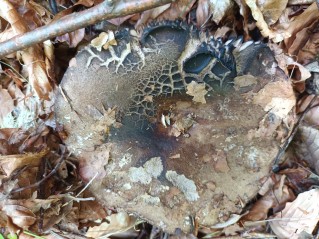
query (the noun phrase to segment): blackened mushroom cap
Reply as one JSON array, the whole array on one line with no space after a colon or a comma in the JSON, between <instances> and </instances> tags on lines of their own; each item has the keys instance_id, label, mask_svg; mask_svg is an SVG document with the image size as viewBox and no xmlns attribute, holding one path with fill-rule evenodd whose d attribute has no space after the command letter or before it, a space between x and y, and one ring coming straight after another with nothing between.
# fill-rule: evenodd
<instances>
[{"instance_id":1,"label":"blackened mushroom cap","mask_svg":"<svg viewBox=\"0 0 319 239\"><path fill-rule=\"evenodd\" d=\"M241 209L239 201L248 202L257 193L261 178L267 176L270 170L272 161L278 151L280 143L275 137L276 129L282 126L283 116L265 108L268 98L263 96L270 93L273 85L288 95L293 93L291 86L273 66L275 62L270 50L264 45L252 45L243 50L234 49L192 30L184 23L165 22L150 25L142 35L141 41L137 38L128 34L120 39L117 46L101 52L88 47L76 56L61 82L62 93L58 94L55 109L57 121L64 126L69 136L65 142L71 151L81 159L85 159L86 165L82 167L82 176L88 180L97 172L100 173L90 189L104 205L117 207L134 213L169 232L174 232L177 227L185 231L191 231L189 216L198 215L201 224L212 225L220 220L220 214L226 217L233 213L240 213ZM234 79L239 74L252 74L251 76ZM276 74L276 80L270 80L272 73Z\"/></svg>"}]
</instances>

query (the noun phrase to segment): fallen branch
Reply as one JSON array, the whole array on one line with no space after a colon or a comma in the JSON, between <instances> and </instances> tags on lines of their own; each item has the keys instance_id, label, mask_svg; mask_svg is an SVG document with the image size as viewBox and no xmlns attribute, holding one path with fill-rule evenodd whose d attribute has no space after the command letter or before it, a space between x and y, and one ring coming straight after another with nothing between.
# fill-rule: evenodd
<instances>
[{"instance_id":1,"label":"fallen branch","mask_svg":"<svg viewBox=\"0 0 319 239\"><path fill-rule=\"evenodd\" d=\"M115 18L140 12L160 6L171 2L174 0L125 0L119 1L105 0L105 1L94 7L80 12L71 14L47 25L26 33L22 35L18 35L0 44L0 58L17 51L52 38L59 36L96 23L103 20Z\"/></svg>"}]
</instances>

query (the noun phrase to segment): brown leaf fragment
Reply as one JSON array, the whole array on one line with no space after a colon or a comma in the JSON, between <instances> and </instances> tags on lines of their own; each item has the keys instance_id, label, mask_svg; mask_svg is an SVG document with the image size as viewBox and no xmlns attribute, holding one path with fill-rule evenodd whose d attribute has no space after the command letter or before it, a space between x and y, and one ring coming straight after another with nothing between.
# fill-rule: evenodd
<instances>
[{"instance_id":1,"label":"brown leaf fragment","mask_svg":"<svg viewBox=\"0 0 319 239\"><path fill-rule=\"evenodd\" d=\"M277 21L286 7L288 2L288 0L279 0L281 1L275 0L268 0L266 1L257 1L257 4L263 14L264 18L268 25L272 25L277 22Z\"/></svg>"},{"instance_id":2,"label":"brown leaf fragment","mask_svg":"<svg viewBox=\"0 0 319 239\"><path fill-rule=\"evenodd\" d=\"M272 208L276 208L283 205L288 201L292 201L294 199L294 195L292 191L284 184L285 180L285 175L283 175L280 180L281 181L276 182L275 186L271 189L260 199L254 204L248 214L241 218L245 221L254 221L263 220L267 218L268 211Z\"/></svg>"},{"instance_id":3,"label":"brown leaf fragment","mask_svg":"<svg viewBox=\"0 0 319 239\"><path fill-rule=\"evenodd\" d=\"M161 6L145 11L141 14L141 16L137 22L135 26L136 29L141 29L141 28L152 20L156 18L171 6L171 4L168 4Z\"/></svg>"},{"instance_id":4,"label":"brown leaf fragment","mask_svg":"<svg viewBox=\"0 0 319 239\"><path fill-rule=\"evenodd\" d=\"M319 174L319 141L319 132L317 129L307 126L301 126L303 127L299 127L299 128L294 141L294 148L295 152L300 159L305 161L309 164L310 168L314 169L317 174Z\"/></svg>"},{"instance_id":5,"label":"brown leaf fragment","mask_svg":"<svg viewBox=\"0 0 319 239\"><path fill-rule=\"evenodd\" d=\"M212 18L212 19L217 25L220 22L232 7L233 5L233 1L228 0L224 1L212 0L200 0L198 4L197 11L196 10L197 23L198 27L201 27Z\"/></svg>"},{"instance_id":6,"label":"brown leaf fragment","mask_svg":"<svg viewBox=\"0 0 319 239\"><path fill-rule=\"evenodd\" d=\"M279 81L273 82L268 83L265 87L256 94L254 98L254 103L259 105L263 107L266 112L270 111L274 114L281 119L287 117L288 114L295 105L295 96L291 88L290 82L284 81Z\"/></svg>"},{"instance_id":7,"label":"brown leaf fragment","mask_svg":"<svg viewBox=\"0 0 319 239\"><path fill-rule=\"evenodd\" d=\"M205 84L201 84L194 81L191 82L191 83L187 85L187 90L186 94L193 96L193 101L196 102L205 104L206 103L205 96L208 91L205 88Z\"/></svg>"},{"instance_id":8,"label":"brown leaf fragment","mask_svg":"<svg viewBox=\"0 0 319 239\"><path fill-rule=\"evenodd\" d=\"M99 148L95 149L95 152L88 152L84 154L84 157L79 159L79 169L81 177L85 180L88 181L94 177L96 176L96 180L103 178L106 174L106 172L105 168L108 163L110 156L110 154L111 146L107 146L103 145L105 146L100 146Z\"/></svg>"},{"instance_id":9,"label":"brown leaf fragment","mask_svg":"<svg viewBox=\"0 0 319 239\"><path fill-rule=\"evenodd\" d=\"M192 116L184 116L184 117L180 115L178 116L177 116L174 124L173 124L169 134L175 136L175 137L179 137L180 135L185 133L194 123L194 120L190 117Z\"/></svg>"},{"instance_id":10,"label":"brown leaf fragment","mask_svg":"<svg viewBox=\"0 0 319 239\"><path fill-rule=\"evenodd\" d=\"M197 0L177 0L172 2L169 8L160 15L159 15L158 19L160 20L164 19L169 20L182 19L184 20L192 7L196 1Z\"/></svg>"},{"instance_id":11,"label":"brown leaf fragment","mask_svg":"<svg viewBox=\"0 0 319 239\"><path fill-rule=\"evenodd\" d=\"M311 235L317 224L319 220L319 189L313 189L300 194L293 202L287 204L283 211L277 213L275 217L278 220L270 221L271 230L272 229L278 238L282 238L299 239L303 231Z\"/></svg>"},{"instance_id":12,"label":"brown leaf fragment","mask_svg":"<svg viewBox=\"0 0 319 239\"><path fill-rule=\"evenodd\" d=\"M256 21L256 24L259 29L260 29L261 33L264 37L268 37L274 41L275 42L279 42L288 37L290 37L290 35L288 32L284 31L274 31L271 29L269 27L260 8L257 5L256 0L245 0L246 3L249 7L251 11L253 17Z\"/></svg>"},{"instance_id":13,"label":"brown leaf fragment","mask_svg":"<svg viewBox=\"0 0 319 239\"><path fill-rule=\"evenodd\" d=\"M52 87L46 73L46 68L45 66L43 52L40 45L35 45L24 50L20 52L21 58L28 72L29 77L29 81L39 97L39 98L48 100L51 96L50 95L52 92ZM16 35L25 33L29 31L29 28L25 21L19 14L12 4L7 1L0 1L0 16L10 23Z\"/></svg>"},{"instance_id":14,"label":"brown leaf fragment","mask_svg":"<svg viewBox=\"0 0 319 239\"><path fill-rule=\"evenodd\" d=\"M2 209L6 212L7 216L11 218L13 223L18 226L26 229L30 226L34 224L36 220L36 217L33 212L29 209L25 207L18 205L5 205Z\"/></svg>"},{"instance_id":15,"label":"brown leaf fragment","mask_svg":"<svg viewBox=\"0 0 319 239\"><path fill-rule=\"evenodd\" d=\"M0 121L2 121L4 117L8 114L13 111L14 107L14 102L12 98L8 92L8 90L4 89L0 89L0 101L1 105L0 110Z\"/></svg>"},{"instance_id":16,"label":"brown leaf fragment","mask_svg":"<svg viewBox=\"0 0 319 239\"><path fill-rule=\"evenodd\" d=\"M208 19L210 16L210 9L209 0L199 0L198 2L198 6L196 10L197 26L200 27L204 24L205 24Z\"/></svg>"},{"instance_id":17,"label":"brown leaf fragment","mask_svg":"<svg viewBox=\"0 0 319 239\"><path fill-rule=\"evenodd\" d=\"M121 232L126 231L130 228L134 227L136 223L136 218L132 216L130 216L125 212L118 212L120 213L110 215L106 219L110 222L104 222L98 226L92 227L89 228L87 234L86 232L86 237L97 238L102 236L104 237L108 237L114 234Z\"/></svg>"},{"instance_id":18,"label":"brown leaf fragment","mask_svg":"<svg viewBox=\"0 0 319 239\"><path fill-rule=\"evenodd\" d=\"M284 42L287 49L289 53L291 53L290 51L293 50L296 54L296 46L292 49L290 50L290 49L297 37L297 34L304 29L310 26L315 21L319 18L319 14L318 9L316 3L312 3L303 13L296 17L294 19L289 25L287 31L290 35L292 37L286 38ZM298 36L302 38L302 35Z\"/></svg>"},{"instance_id":19,"label":"brown leaf fragment","mask_svg":"<svg viewBox=\"0 0 319 239\"><path fill-rule=\"evenodd\" d=\"M32 153L13 155L0 155L0 166L7 176L11 175L12 172L18 168L27 165L37 166L39 163L41 158L43 157L50 151L49 148L47 148L38 153Z\"/></svg>"}]
</instances>

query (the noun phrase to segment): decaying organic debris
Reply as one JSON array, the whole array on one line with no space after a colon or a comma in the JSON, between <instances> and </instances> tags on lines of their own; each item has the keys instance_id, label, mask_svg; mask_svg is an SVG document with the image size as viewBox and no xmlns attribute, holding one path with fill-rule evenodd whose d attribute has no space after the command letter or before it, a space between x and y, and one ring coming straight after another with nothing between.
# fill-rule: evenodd
<instances>
[{"instance_id":1,"label":"decaying organic debris","mask_svg":"<svg viewBox=\"0 0 319 239\"><path fill-rule=\"evenodd\" d=\"M96 197L107 206L112 206L133 212L167 231L172 232L177 228L187 231L191 230L191 218L196 216L203 225L211 225L227 219L231 213L240 213L243 203L248 202L256 193L263 177L268 175L272 161L276 154L288 125L283 123L294 104L294 95L290 84L276 67L274 59L269 49L263 44L234 41L223 42L209 37L189 28L186 24L177 22L165 22L148 26L139 39L134 31L122 31L117 35L118 45L100 52L88 47L78 54L71 64L61 83L62 94L58 96L55 110L58 121L62 124L69 135L65 142L70 150L86 163L81 174L89 180L93 175L87 172L89 166L99 173L91 188Z\"/></svg>"}]
</instances>

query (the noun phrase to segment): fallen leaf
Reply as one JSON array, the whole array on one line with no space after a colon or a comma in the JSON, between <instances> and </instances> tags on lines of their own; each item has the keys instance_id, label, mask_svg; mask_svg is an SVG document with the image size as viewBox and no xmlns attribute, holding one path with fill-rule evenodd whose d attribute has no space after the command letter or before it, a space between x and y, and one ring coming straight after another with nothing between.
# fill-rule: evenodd
<instances>
[{"instance_id":1,"label":"fallen leaf","mask_svg":"<svg viewBox=\"0 0 319 239\"><path fill-rule=\"evenodd\" d=\"M18 168L19 168L26 165L38 166L39 163L41 158L43 157L50 151L49 148L47 148L38 153L30 153L15 155L0 155L0 166L7 176L11 175L12 172Z\"/></svg>"},{"instance_id":2,"label":"fallen leaf","mask_svg":"<svg viewBox=\"0 0 319 239\"><path fill-rule=\"evenodd\" d=\"M229 0L220 1L218 0L211 0L209 1L210 7L210 16L212 16L212 20L217 24L219 24L219 23L228 11L233 5L233 1Z\"/></svg>"},{"instance_id":3,"label":"fallen leaf","mask_svg":"<svg viewBox=\"0 0 319 239\"><path fill-rule=\"evenodd\" d=\"M152 20L156 18L162 13L166 10L172 5L170 4L166 4L162 6L161 6L145 11L141 14L141 16L135 25L136 30L137 29L140 29Z\"/></svg>"},{"instance_id":4,"label":"fallen leaf","mask_svg":"<svg viewBox=\"0 0 319 239\"><path fill-rule=\"evenodd\" d=\"M191 82L191 83L187 85L187 90L186 94L193 96L193 101L196 102L205 104L206 103L205 96L208 91L205 88L205 84L201 84L194 81Z\"/></svg>"},{"instance_id":5,"label":"fallen leaf","mask_svg":"<svg viewBox=\"0 0 319 239\"><path fill-rule=\"evenodd\" d=\"M209 0L199 0L198 2L198 6L196 10L197 26L200 27L204 25L207 21L211 15L210 10Z\"/></svg>"},{"instance_id":6,"label":"fallen leaf","mask_svg":"<svg viewBox=\"0 0 319 239\"><path fill-rule=\"evenodd\" d=\"M9 216L12 220L13 223L18 226L26 229L30 226L34 224L36 220L36 217L34 213L29 209L25 207L18 205L6 205L1 209L4 210L6 212L7 216Z\"/></svg>"},{"instance_id":7,"label":"fallen leaf","mask_svg":"<svg viewBox=\"0 0 319 239\"><path fill-rule=\"evenodd\" d=\"M296 54L296 52L300 46L295 46L291 48L294 43L295 40L296 42L297 35L299 32L306 28L310 26L313 22L318 20L319 16L318 8L315 2L314 2L301 14L296 17L295 17L293 21L289 23L289 26L286 31L290 36L290 37L284 40L285 46L288 52L288 53L292 53ZM300 45L299 43L295 43L295 45ZM298 36L302 38L302 35ZM297 41L299 41L298 38Z\"/></svg>"},{"instance_id":8,"label":"fallen leaf","mask_svg":"<svg viewBox=\"0 0 319 239\"><path fill-rule=\"evenodd\" d=\"M195 121L189 116L184 116L178 115L175 120L174 124L172 126L169 134L175 136L175 137L179 137L180 135L185 133L194 123Z\"/></svg>"},{"instance_id":9,"label":"fallen leaf","mask_svg":"<svg viewBox=\"0 0 319 239\"><path fill-rule=\"evenodd\" d=\"M106 173L105 168L110 158L110 154L111 146L110 146L103 145L95 149L95 152L86 152L83 158L79 158L79 171L81 176L85 181L89 181L91 179L96 176L96 179L101 179L105 177ZM98 174L97 176L95 175Z\"/></svg>"},{"instance_id":10,"label":"fallen leaf","mask_svg":"<svg viewBox=\"0 0 319 239\"><path fill-rule=\"evenodd\" d=\"M253 86L251 85L255 85L259 82L257 82L257 78L251 75L244 75L242 76L238 76L234 78L234 87L236 91L240 90L240 88L244 87Z\"/></svg>"},{"instance_id":11,"label":"fallen leaf","mask_svg":"<svg viewBox=\"0 0 319 239\"><path fill-rule=\"evenodd\" d=\"M281 175L280 181L276 182L275 186L271 189L255 203L253 205L248 214L242 217L242 220L247 221L257 221L266 219L268 216L268 211L272 208L280 207L286 203L287 201L291 201L294 199L294 195L291 189L290 189L284 184L285 180L285 175Z\"/></svg>"},{"instance_id":12,"label":"fallen leaf","mask_svg":"<svg viewBox=\"0 0 319 239\"><path fill-rule=\"evenodd\" d=\"M0 111L0 121L2 121L4 117L13 111L14 107L14 102L12 98L8 92L8 90L4 89L0 89L0 100L1 104Z\"/></svg>"},{"instance_id":13,"label":"fallen leaf","mask_svg":"<svg viewBox=\"0 0 319 239\"><path fill-rule=\"evenodd\" d=\"M185 19L187 15L196 1L197 0L175 0L177 1L173 1L168 9L164 11L160 16L159 14L158 20L164 20L162 19L168 20Z\"/></svg>"},{"instance_id":14,"label":"fallen leaf","mask_svg":"<svg viewBox=\"0 0 319 239\"><path fill-rule=\"evenodd\" d=\"M281 30L275 31L271 30L265 20L262 12L260 8L257 6L256 1L257 0L245 0L246 3L249 7L251 11L253 17L256 21L256 24L259 29L260 29L261 33L264 37L268 37L274 41L275 42L279 42L286 38L290 37L292 35L285 31L279 31Z\"/></svg>"},{"instance_id":15,"label":"fallen leaf","mask_svg":"<svg viewBox=\"0 0 319 239\"><path fill-rule=\"evenodd\" d=\"M105 218L109 222L104 222L99 225L100 226L90 227L85 235L86 237L97 238L102 236L105 237L105 238L120 232L126 231L131 228L135 226L137 222L136 218L132 216L130 216L125 212L120 212L112 215Z\"/></svg>"},{"instance_id":16,"label":"fallen leaf","mask_svg":"<svg viewBox=\"0 0 319 239\"><path fill-rule=\"evenodd\" d=\"M270 112L274 114L281 119L285 118L295 105L296 100L293 92L291 88L290 82L286 81L279 81L275 82L270 82L261 90L254 96L254 103L259 105L263 107L266 112Z\"/></svg>"},{"instance_id":17,"label":"fallen leaf","mask_svg":"<svg viewBox=\"0 0 319 239\"><path fill-rule=\"evenodd\" d=\"M309 165L312 169L314 169L317 174L319 174L319 160L318 162L319 154L319 150L318 152L319 144L319 132L317 129L307 126L301 126L303 127L299 127L299 128L294 141L294 150L297 155L301 160L305 160Z\"/></svg>"},{"instance_id":18,"label":"fallen leaf","mask_svg":"<svg viewBox=\"0 0 319 239\"><path fill-rule=\"evenodd\" d=\"M257 0L257 4L263 14L265 20L269 26L272 25L277 22L282 13L286 7L288 2L288 0L279 0L281 1L275 0L267 0L265 1Z\"/></svg>"},{"instance_id":19,"label":"fallen leaf","mask_svg":"<svg viewBox=\"0 0 319 239\"><path fill-rule=\"evenodd\" d=\"M319 189L312 189L312 190L299 194L296 199L292 202L287 204L283 211L277 213L273 220L269 222L271 228L279 239L283 238L298 239L302 232L306 232L312 235L313 230L315 229L317 224L319 220Z\"/></svg>"}]
</instances>

